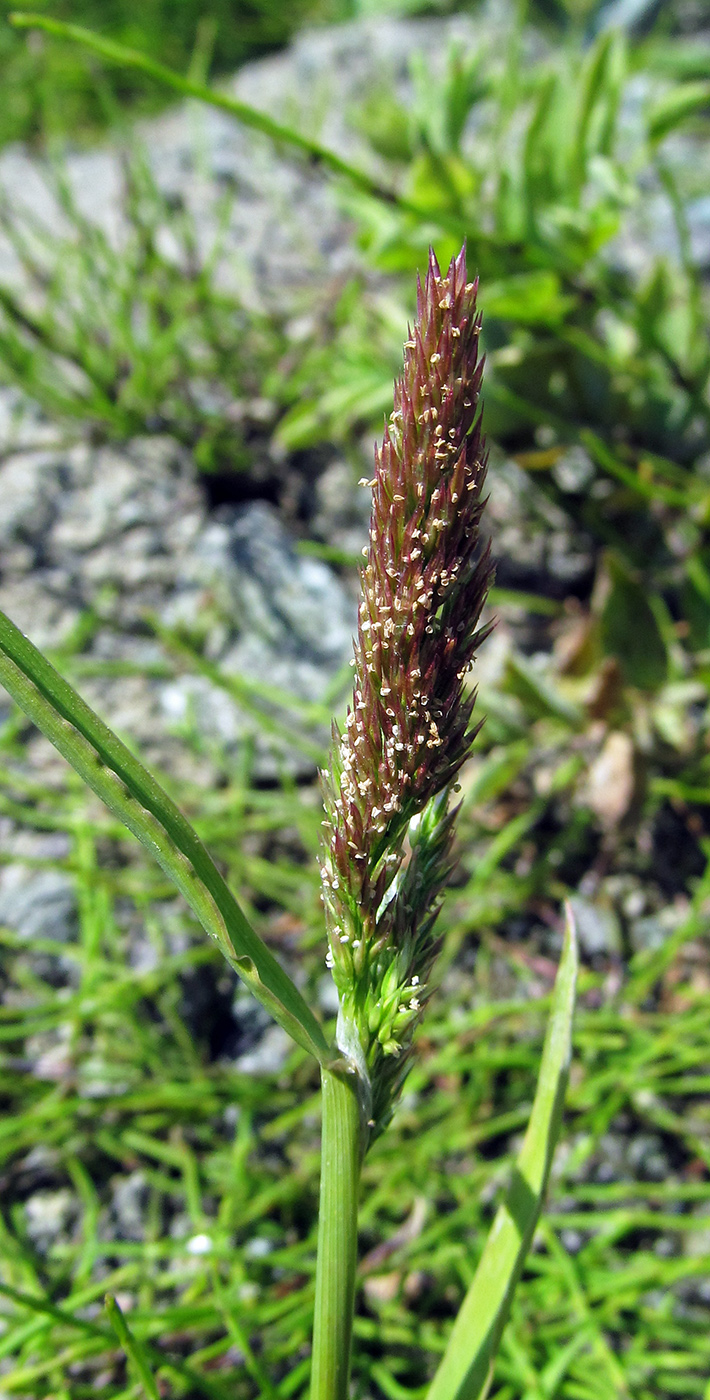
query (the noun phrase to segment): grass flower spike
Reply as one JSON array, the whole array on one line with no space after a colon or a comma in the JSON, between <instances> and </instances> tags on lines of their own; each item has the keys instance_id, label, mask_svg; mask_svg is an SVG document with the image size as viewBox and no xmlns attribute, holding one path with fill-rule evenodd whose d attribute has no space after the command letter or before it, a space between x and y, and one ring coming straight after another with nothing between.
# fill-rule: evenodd
<instances>
[{"instance_id":1,"label":"grass flower spike","mask_svg":"<svg viewBox=\"0 0 710 1400\"><path fill-rule=\"evenodd\" d=\"M482 366L478 353L481 320L476 310L476 283L467 282L464 249L443 277L432 251L424 288L419 282L417 320L406 344L403 375L395 387L394 408L376 456L369 549L363 570L353 696L343 736L335 729L330 773L324 775L326 818L322 882L332 968L340 999L338 1044L357 1062L369 1095L369 1124L378 1132L387 1121L406 1070L414 1030L428 998L428 982L437 947L435 927L439 895L449 873L451 840L456 811L449 798L476 731L472 724L473 697L465 677L485 632L478 620L493 576L487 549L478 546L486 459L478 411Z\"/></svg>"}]
</instances>

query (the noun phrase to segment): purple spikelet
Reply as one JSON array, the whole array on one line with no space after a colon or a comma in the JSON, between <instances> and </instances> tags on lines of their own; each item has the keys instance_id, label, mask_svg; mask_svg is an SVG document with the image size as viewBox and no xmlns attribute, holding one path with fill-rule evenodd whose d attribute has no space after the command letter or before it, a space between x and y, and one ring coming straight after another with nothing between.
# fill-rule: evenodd
<instances>
[{"instance_id":1,"label":"purple spikelet","mask_svg":"<svg viewBox=\"0 0 710 1400\"><path fill-rule=\"evenodd\" d=\"M418 283L417 320L406 344L403 376L395 384L394 406L375 465L369 551L361 576L362 589L355 657L355 684L343 736L335 729L330 773L323 775L326 816L322 884L330 948L328 958L340 996L339 1040L359 1057L372 1085L372 1125L379 1129L387 1119L406 1070L412 1034L428 996L427 983L438 945L434 929L439 895L449 873L454 810L449 810L449 794L476 732L471 723L474 699L464 681L484 632L477 625L493 574L488 553L477 548L487 458L476 412L483 368L477 356L481 322L476 310L477 283L467 283L464 248L443 277L432 251L424 288Z\"/></svg>"}]
</instances>

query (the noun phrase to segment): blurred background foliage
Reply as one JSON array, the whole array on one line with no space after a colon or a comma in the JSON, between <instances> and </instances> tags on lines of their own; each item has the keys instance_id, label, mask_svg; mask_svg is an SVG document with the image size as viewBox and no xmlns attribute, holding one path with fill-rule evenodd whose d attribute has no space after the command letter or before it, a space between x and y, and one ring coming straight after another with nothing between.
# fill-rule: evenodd
<instances>
[{"instance_id":1,"label":"blurred background foliage","mask_svg":"<svg viewBox=\"0 0 710 1400\"><path fill-rule=\"evenodd\" d=\"M242 63L283 46L303 24L329 23L387 15L446 15L456 12L475 12L477 0L464 5L454 0L288 0L211 0L207 6L199 0L143 0L39 0L35 6L0 0L0 21L16 10L24 8L87 27L147 53L181 72L210 70L213 76L230 73ZM0 144L15 140L38 141L55 134L90 140L115 117L117 106L128 106L133 113L149 113L165 103L165 95L140 75L128 72L108 75L100 64L93 63L72 44L46 41L39 35L16 33L5 23L0 22L0 77L4 99L0 113ZM529 15L551 36L591 37L597 28L619 21L640 34L649 29L681 37L702 15L702 6L661 3L657 0L619 1L600 5L597 0L533 0ZM708 77L707 66L692 44L678 47L671 61L685 67L688 76Z\"/></svg>"},{"instance_id":2,"label":"blurred background foliage","mask_svg":"<svg viewBox=\"0 0 710 1400\"><path fill-rule=\"evenodd\" d=\"M144 51L183 72L192 65L203 71L208 67L216 74L230 72L247 60L281 47L304 21L333 17L328 6L338 0L241 0L215 0L207 6L199 0L144 0L61 0L29 7L2 0L0 15L3 21L14 9L31 8L55 18L81 24ZM54 135L90 139L114 118L118 106L129 105L132 112L147 113L165 104L165 97L150 83L133 73L107 76L100 64L94 64L71 43L45 42L40 35L15 34L5 22L0 23L0 77L4 98L0 118L0 142L41 139Z\"/></svg>"}]
</instances>

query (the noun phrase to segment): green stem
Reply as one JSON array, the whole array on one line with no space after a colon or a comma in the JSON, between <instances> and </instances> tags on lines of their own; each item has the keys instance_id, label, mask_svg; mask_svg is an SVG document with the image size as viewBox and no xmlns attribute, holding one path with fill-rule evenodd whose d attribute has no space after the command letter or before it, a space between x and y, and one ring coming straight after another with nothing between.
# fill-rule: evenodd
<instances>
[{"instance_id":1,"label":"green stem","mask_svg":"<svg viewBox=\"0 0 710 1400\"><path fill-rule=\"evenodd\" d=\"M236 97L180 74L152 59L147 55L80 26L39 14L19 11L8 16L10 23L17 29L36 29L64 39L72 40L97 53L109 62L139 70L176 92L199 99L231 114L248 127L261 131L273 140L300 150L313 166L329 170L372 197L413 217L449 230L459 238L461 231L461 217L442 209L434 210L412 202L373 176L340 157L333 151ZM480 248L492 246L491 237L477 228L475 241Z\"/></svg>"},{"instance_id":2,"label":"green stem","mask_svg":"<svg viewBox=\"0 0 710 1400\"><path fill-rule=\"evenodd\" d=\"M323 1069L322 1075L322 1153L311 1400L348 1400L357 1246L357 1202L361 1160L362 1123L355 1076Z\"/></svg>"}]
</instances>

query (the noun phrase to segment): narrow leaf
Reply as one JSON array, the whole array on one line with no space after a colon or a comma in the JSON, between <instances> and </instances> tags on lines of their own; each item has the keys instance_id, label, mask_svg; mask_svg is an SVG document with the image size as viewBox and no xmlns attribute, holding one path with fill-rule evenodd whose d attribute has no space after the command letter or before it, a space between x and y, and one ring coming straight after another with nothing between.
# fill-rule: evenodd
<instances>
[{"instance_id":1,"label":"narrow leaf","mask_svg":"<svg viewBox=\"0 0 710 1400\"><path fill-rule=\"evenodd\" d=\"M648 130L650 139L657 142L687 120L705 110L710 108L710 82L687 82L673 89L661 99L651 112L648 121Z\"/></svg>"},{"instance_id":2,"label":"narrow leaf","mask_svg":"<svg viewBox=\"0 0 710 1400\"><path fill-rule=\"evenodd\" d=\"M609 594L603 606L600 619L602 644L605 652L616 659L627 682L645 691L658 691L668 679L669 660L666 644L653 608L648 588L628 570L625 560L609 551L606 558L606 569L610 585Z\"/></svg>"},{"instance_id":3,"label":"narrow leaf","mask_svg":"<svg viewBox=\"0 0 710 1400\"><path fill-rule=\"evenodd\" d=\"M236 117L242 124L262 132L273 140L298 149L309 158L310 163L324 167L375 198L431 219L431 215L404 200L393 190L382 184L364 171L344 160L330 149L275 120L266 113L239 99L178 73L137 50L105 37L84 27L54 19L37 13L16 12L8 17L15 28L41 30L58 38L73 41L98 54L105 60L121 67L138 69L158 82L185 96L199 99Z\"/></svg>"},{"instance_id":4,"label":"narrow leaf","mask_svg":"<svg viewBox=\"0 0 710 1400\"><path fill-rule=\"evenodd\" d=\"M568 905L564 945L556 981L532 1114L504 1204L499 1208L473 1280L455 1322L443 1360L436 1373L426 1400L481 1400L486 1393L498 1344L509 1313L512 1298L541 1210L561 1121L571 1048L571 1033L577 970L577 942L572 913Z\"/></svg>"},{"instance_id":5,"label":"narrow leaf","mask_svg":"<svg viewBox=\"0 0 710 1400\"><path fill-rule=\"evenodd\" d=\"M109 1319L119 1341L128 1359L132 1362L140 1380L147 1400L160 1400L158 1388L139 1343L132 1333L118 1303L113 1295L107 1294L105 1298L105 1304Z\"/></svg>"},{"instance_id":6,"label":"narrow leaf","mask_svg":"<svg viewBox=\"0 0 710 1400\"><path fill-rule=\"evenodd\" d=\"M325 1065L333 1058L319 1024L299 991L252 927L192 826L150 773L5 615L0 612L0 681L22 709L112 811L145 846L176 885L207 932L215 939L226 959L293 1039Z\"/></svg>"},{"instance_id":7,"label":"narrow leaf","mask_svg":"<svg viewBox=\"0 0 710 1400\"><path fill-rule=\"evenodd\" d=\"M19 1306L35 1314L38 1321L49 1326L53 1321L94 1338L97 1342L110 1345L114 1339L108 1328L93 1321L72 1313L43 1298L34 1297L0 1282L0 1295L7 1297ZM185 1380L188 1392L204 1396L206 1400L223 1400L224 1391L186 1362L171 1355L169 1362L171 1369ZM144 1343L144 1349L156 1366L162 1365L166 1359L152 1343ZM4 1334L4 1344L12 1337L12 1332L8 1329Z\"/></svg>"}]
</instances>

